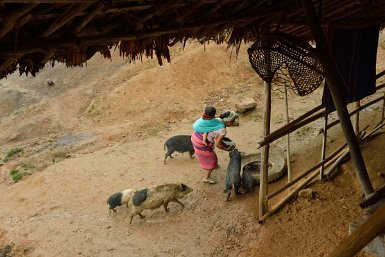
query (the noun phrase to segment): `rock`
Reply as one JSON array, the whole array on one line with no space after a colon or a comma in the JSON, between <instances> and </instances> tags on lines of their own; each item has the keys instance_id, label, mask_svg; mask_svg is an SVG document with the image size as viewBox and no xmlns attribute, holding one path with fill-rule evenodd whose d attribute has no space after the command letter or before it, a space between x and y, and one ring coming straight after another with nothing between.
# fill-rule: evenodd
<instances>
[{"instance_id":1,"label":"rock","mask_svg":"<svg viewBox=\"0 0 385 257\"><path fill-rule=\"evenodd\" d=\"M51 79L47 79L46 82L49 87L50 85L50 87L55 85L55 84Z\"/></svg>"},{"instance_id":2,"label":"rock","mask_svg":"<svg viewBox=\"0 0 385 257\"><path fill-rule=\"evenodd\" d=\"M244 113L255 108L257 104L256 105L256 101L252 98L244 98L240 103L236 104L235 103L236 111L239 113Z\"/></svg>"},{"instance_id":3,"label":"rock","mask_svg":"<svg viewBox=\"0 0 385 257\"><path fill-rule=\"evenodd\" d=\"M304 190L299 191L299 197L307 198L310 199L314 198L314 191L312 189L308 188L306 189L302 189Z\"/></svg>"}]
</instances>

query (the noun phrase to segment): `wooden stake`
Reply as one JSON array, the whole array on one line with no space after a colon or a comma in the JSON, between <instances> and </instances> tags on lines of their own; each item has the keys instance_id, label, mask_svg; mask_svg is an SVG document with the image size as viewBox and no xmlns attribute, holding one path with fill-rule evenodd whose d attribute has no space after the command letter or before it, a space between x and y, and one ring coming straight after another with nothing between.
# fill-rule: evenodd
<instances>
[{"instance_id":1,"label":"wooden stake","mask_svg":"<svg viewBox=\"0 0 385 257\"><path fill-rule=\"evenodd\" d=\"M368 195L374 191L368 175L366 168L353 127L351 123L348 111L345 105L345 103L341 89L344 84L343 80L337 71L338 69L329 54L325 39L321 29L318 17L313 4L312 0L300 0L305 11L309 26L313 35L319 52L319 56L324 67L326 79L328 83L329 88L336 110L341 122L341 126L349 147L350 152L356 171L357 177L361 185L363 192Z\"/></svg>"},{"instance_id":2,"label":"wooden stake","mask_svg":"<svg viewBox=\"0 0 385 257\"><path fill-rule=\"evenodd\" d=\"M260 181L259 204L259 217L262 217L268 210L268 203L266 197L268 190L267 186L268 184L267 179L268 181L268 164L269 148L269 144L266 144L263 148L261 152L261 164ZM264 82L265 90L264 114L264 130L263 135L266 136L270 133L271 108L271 82Z\"/></svg>"},{"instance_id":3,"label":"wooden stake","mask_svg":"<svg viewBox=\"0 0 385 257\"><path fill-rule=\"evenodd\" d=\"M384 101L382 103L382 107L381 120L385 119L384 118L385 106L385 91L384 94Z\"/></svg>"},{"instance_id":4,"label":"wooden stake","mask_svg":"<svg viewBox=\"0 0 385 257\"><path fill-rule=\"evenodd\" d=\"M327 143L327 129L328 117L328 113L325 113L324 120L324 125L323 138L321 154L321 160L322 162L325 158ZM323 164L320 168L320 180L322 180L324 175L324 166Z\"/></svg>"},{"instance_id":5,"label":"wooden stake","mask_svg":"<svg viewBox=\"0 0 385 257\"><path fill-rule=\"evenodd\" d=\"M354 120L355 125L354 127L355 133L357 136L360 130L359 129L359 112L357 112L354 117L355 118ZM355 104L355 109L359 109L361 107L360 102L361 101L356 101Z\"/></svg>"},{"instance_id":6,"label":"wooden stake","mask_svg":"<svg viewBox=\"0 0 385 257\"><path fill-rule=\"evenodd\" d=\"M291 172L290 157L290 134L289 132L286 136L287 142L287 166L288 182L291 182L292 176ZM286 114L286 124L289 124L290 121L288 108L288 99L287 90L287 86L285 86L285 96Z\"/></svg>"}]
</instances>

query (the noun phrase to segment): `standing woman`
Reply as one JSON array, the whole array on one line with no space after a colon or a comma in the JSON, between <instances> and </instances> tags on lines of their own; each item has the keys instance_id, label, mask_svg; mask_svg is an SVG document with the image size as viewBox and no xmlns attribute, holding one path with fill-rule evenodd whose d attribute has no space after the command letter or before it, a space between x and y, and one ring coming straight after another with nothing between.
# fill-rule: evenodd
<instances>
[{"instance_id":1,"label":"standing woman","mask_svg":"<svg viewBox=\"0 0 385 257\"><path fill-rule=\"evenodd\" d=\"M229 147L226 147L221 143L227 132L226 127L239 125L237 112L228 111L220 115L220 118L215 118L216 110L213 106L206 106L202 117L195 121L193 125L193 129L194 131L191 138L195 153L196 156L202 169L206 170L206 176L203 180L204 183L214 184L218 182L211 177L211 173L217 166L218 159L215 150L215 146L222 150L229 152L235 148L235 144ZM204 134L207 133L207 142L204 141Z\"/></svg>"}]
</instances>

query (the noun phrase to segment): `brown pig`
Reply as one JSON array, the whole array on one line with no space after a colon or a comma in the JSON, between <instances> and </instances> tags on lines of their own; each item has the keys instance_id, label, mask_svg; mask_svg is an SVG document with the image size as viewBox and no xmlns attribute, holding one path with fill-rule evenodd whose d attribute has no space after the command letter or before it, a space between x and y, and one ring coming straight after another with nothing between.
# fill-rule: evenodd
<instances>
[{"instance_id":1,"label":"brown pig","mask_svg":"<svg viewBox=\"0 0 385 257\"><path fill-rule=\"evenodd\" d=\"M168 183L159 185L139 190L135 192L130 202L128 207L131 208L130 219L130 224L134 216L138 215L142 218L146 217L140 213L146 209L154 209L159 207L163 205L166 212L168 212L167 206L169 202L175 202L179 204L183 208L185 205L178 200L186 195L192 191L193 189L182 183Z\"/></svg>"}]
</instances>

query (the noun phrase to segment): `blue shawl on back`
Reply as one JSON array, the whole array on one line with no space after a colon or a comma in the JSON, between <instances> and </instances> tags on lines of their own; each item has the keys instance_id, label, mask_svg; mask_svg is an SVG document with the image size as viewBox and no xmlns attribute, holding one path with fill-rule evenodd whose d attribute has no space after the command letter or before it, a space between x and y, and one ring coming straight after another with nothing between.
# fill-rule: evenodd
<instances>
[{"instance_id":1,"label":"blue shawl on back","mask_svg":"<svg viewBox=\"0 0 385 257\"><path fill-rule=\"evenodd\" d=\"M202 117L201 117L193 123L193 130L199 133L204 133L214 131L220 129L225 128L225 124L220 120L216 118L210 119L211 120L202 119Z\"/></svg>"}]
</instances>

